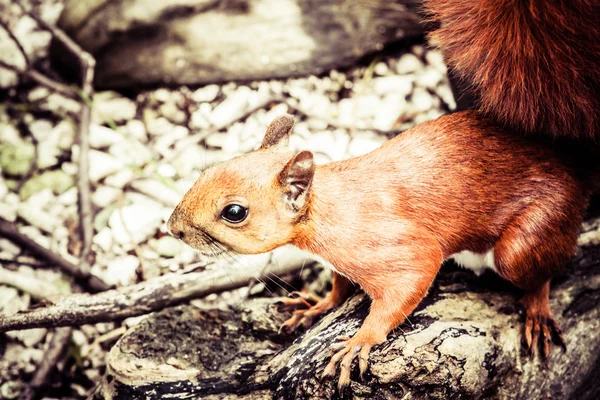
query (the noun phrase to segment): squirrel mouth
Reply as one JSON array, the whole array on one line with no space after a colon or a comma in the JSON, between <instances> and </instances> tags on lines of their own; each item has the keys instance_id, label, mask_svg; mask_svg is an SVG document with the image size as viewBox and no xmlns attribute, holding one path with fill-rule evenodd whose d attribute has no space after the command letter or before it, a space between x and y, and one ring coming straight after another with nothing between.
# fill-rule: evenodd
<instances>
[{"instance_id":1,"label":"squirrel mouth","mask_svg":"<svg viewBox=\"0 0 600 400\"><path fill-rule=\"evenodd\" d=\"M204 256L214 258L224 254L230 254L234 252L229 246L221 242L209 234L203 231L200 231L204 239L204 244L203 248L197 250Z\"/></svg>"}]
</instances>

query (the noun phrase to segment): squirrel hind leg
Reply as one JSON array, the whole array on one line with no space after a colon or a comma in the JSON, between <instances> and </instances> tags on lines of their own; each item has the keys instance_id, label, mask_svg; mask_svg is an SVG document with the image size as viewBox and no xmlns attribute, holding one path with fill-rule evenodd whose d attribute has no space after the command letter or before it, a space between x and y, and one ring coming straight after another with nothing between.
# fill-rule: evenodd
<instances>
[{"instance_id":1,"label":"squirrel hind leg","mask_svg":"<svg viewBox=\"0 0 600 400\"><path fill-rule=\"evenodd\" d=\"M525 343L531 355L535 353L538 347L542 346L543 356L547 357L550 351L550 345L552 341L566 348L558 325L552 317L549 303L550 281L554 272L565 265L572 256L576 247L577 236L582 217L584 207L566 203L563 211L557 205L561 203L553 201L551 206L540 201L520 212L504 230L494 248L494 259L498 274L526 292L520 302L525 308L526 318L524 334Z\"/></svg>"},{"instance_id":2,"label":"squirrel hind leg","mask_svg":"<svg viewBox=\"0 0 600 400\"><path fill-rule=\"evenodd\" d=\"M550 351L550 344L553 342L561 347L565 352L566 346L560 328L552 316L549 303L550 279L536 290L527 291L521 299L520 302L525 309L526 319L524 333L524 341L530 355L534 355L538 346L542 346L542 354L545 360L548 358Z\"/></svg>"}]
</instances>

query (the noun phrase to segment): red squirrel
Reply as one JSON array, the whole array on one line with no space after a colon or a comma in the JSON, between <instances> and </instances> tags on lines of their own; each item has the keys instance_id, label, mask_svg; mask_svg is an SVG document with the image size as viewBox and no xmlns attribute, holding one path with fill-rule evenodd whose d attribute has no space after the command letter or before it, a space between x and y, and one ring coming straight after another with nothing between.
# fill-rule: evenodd
<instances>
[{"instance_id":1,"label":"red squirrel","mask_svg":"<svg viewBox=\"0 0 600 400\"><path fill-rule=\"evenodd\" d=\"M441 23L434 35L454 72L469 79L478 97L478 111L457 112L412 128L370 153L357 158L316 166L309 151L294 153L286 148L294 119L285 115L270 123L260 149L205 170L174 211L167 224L171 233L193 247L214 254L229 251L247 254L263 253L290 243L319 257L334 267L333 290L315 305L303 298L286 300L284 309L309 304L308 309L296 310L283 327L288 331L311 324L315 317L343 303L357 283L372 299L370 311L358 333L333 346L337 350L322 375L334 376L339 368L339 390L350 384L350 369L356 358L362 375L367 368L370 348L385 341L389 332L405 320L425 296L443 261L450 258L471 269L486 266L525 291L521 300L526 312L524 337L531 354L540 346L547 357L552 339L565 346L548 304L551 275L570 259L575 249L577 235L592 189L591 175L548 141L530 135L574 138L581 141L600 138L599 120L600 45L599 2L591 0L525 1L503 0L425 0L431 18Z\"/></svg>"},{"instance_id":2,"label":"red squirrel","mask_svg":"<svg viewBox=\"0 0 600 400\"><path fill-rule=\"evenodd\" d=\"M443 261L452 257L468 267L479 267L483 263L526 292L522 300L526 312L525 339L532 352L539 343L547 355L553 334L562 343L560 331L550 312L549 294L551 274L565 264L574 253L579 228L587 205L590 189L575 167L549 145L498 126L476 111L465 111L445 116L410 129L363 156L316 166L310 151L292 152L286 147L295 120L290 116L281 116L272 122L259 149L205 170L174 211L168 222L170 232L192 247L214 255L227 251L247 254L264 253L289 243L322 258L334 267L333 289L327 296L307 309L297 310L284 325L289 332L301 325L308 326L315 317L341 304L350 294L355 282L372 298L370 311L359 331L351 338L345 340L323 372L332 377L340 366L339 386L341 390L349 383L351 363L358 356L361 374L366 371L370 347L384 342L389 332L405 320L425 296ZM307 301L301 298L287 300L286 306L294 307ZM478 263L468 263L471 252L479 258Z\"/></svg>"}]
</instances>

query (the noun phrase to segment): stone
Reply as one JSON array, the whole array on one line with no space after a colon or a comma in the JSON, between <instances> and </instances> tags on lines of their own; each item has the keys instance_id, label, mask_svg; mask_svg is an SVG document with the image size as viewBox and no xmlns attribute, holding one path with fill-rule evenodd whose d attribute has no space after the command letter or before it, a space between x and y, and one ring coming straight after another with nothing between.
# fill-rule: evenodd
<instances>
[{"instance_id":1,"label":"stone","mask_svg":"<svg viewBox=\"0 0 600 400\"><path fill-rule=\"evenodd\" d=\"M26 181L19 192L20 197L24 200L26 200L34 194L39 192L45 189L49 189L56 194L59 195L65 192L70 188L74 186L75 182L74 177L59 169L54 170L48 170L39 175L36 175Z\"/></svg>"},{"instance_id":2,"label":"stone","mask_svg":"<svg viewBox=\"0 0 600 400\"><path fill-rule=\"evenodd\" d=\"M39 119L32 121L29 125L29 129L31 133L35 138L39 142L44 142L48 137L53 129L53 125L52 122L46 119Z\"/></svg>"},{"instance_id":3,"label":"stone","mask_svg":"<svg viewBox=\"0 0 600 400\"><path fill-rule=\"evenodd\" d=\"M410 94L412 90L414 78L410 76L402 76L395 75L391 76L383 77L373 79L373 85L375 93L379 95L384 95L390 93L394 93L399 95L406 96Z\"/></svg>"},{"instance_id":4,"label":"stone","mask_svg":"<svg viewBox=\"0 0 600 400\"><path fill-rule=\"evenodd\" d=\"M373 128L386 132L393 130L396 123L406 111L407 103L404 95L394 93L390 93L385 96L382 102L382 105L375 116L373 123Z\"/></svg>"},{"instance_id":5,"label":"stone","mask_svg":"<svg viewBox=\"0 0 600 400\"><path fill-rule=\"evenodd\" d=\"M128 121L124 127L124 131L128 133L132 138L141 142L145 144L148 140L146 133L146 128L143 121L137 119L133 119Z\"/></svg>"},{"instance_id":6,"label":"stone","mask_svg":"<svg viewBox=\"0 0 600 400\"><path fill-rule=\"evenodd\" d=\"M4 121L0 121L0 143L5 144L21 144L22 140L19 132L13 124Z\"/></svg>"},{"instance_id":7,"label":"stone","mask_svg":"<svg viewBox=\"0 0 600 400\"><path fill-rule=\"evenodd\" d=\"M110 128L96 124L95 122L90 125L90 129L89 136L90 146L95 149L101 149L109 147L109 146L123 141L124 139L123 134Z\"/></svg>"},{"instance_id":8,"label":"stone","mask_svg":"<svg viewBox=\"0 0 600 400\"><path fill-rule=\"evenodd\" d=\"M149 147L135 140L125 140L125 141L111 145L108 152L116 159L130 166L142 167L150 162L154 157L154 155L149 148Z\"/></svg>"},{"instance_id":9,"label":"stone","mask_svg":"<svg viewBox=\"0 0 600 400\"><path fill-rule=\"evenodd\" d=\"M104 252L108 252L112 249L113 241L113 237L111 229L107 227L103 227L93 238L93 243L100 247Z\"/></svg>"},{"instance_id":10,"label":"stone","mask_svg":"<svg viewBox=\"0 0 600 400\"><path fill-rule=\"evenodd\" d=\"M426 111L430 109L434 106L434 101L432 95L425 90L420 88L416 88L412 94L412 99L411 103L413 111L417 113Z\"/></svg>"},{"instance_id":11,"label":"stone","mask_svg":"<svg viewBox=\"0 0 600 400\"><path fill-rule=\"evenodd\" d=\"M17 143L10 143L0 144L0 169L6 174L14 176L23 176L28 172L34 160L35 152L35 147L32 143L25 141L21 141Z\"/></svg>"},{"instance_id":12,"label":"stone","mask_svg":"<svg viewBox=\"0 0 600 400\"><path fill-rule=\"evenodd\" d=\"M97 58L96 88L136 87L151 85L184 85L290 77L320 74L327 69L350 66L366 54L381 50L385 44L422 36L423 32L417 12L418 2L401 0L391 8L385 0L375 0L367 6L357 6L353 0L324 0L311 5L297 0L254 0L211 3L201 0L165 0L158 2L150 0L67 0L58 25L86 50ZM52 56L55 61L72 65L65 49L55 45Z\"/></svg>"},{"instance_id":13,"label":"stone","mask_svg":"<svg viewBox=\"0 0 600 400\"><path fill-rule=\"evenodd\" d=\"M150 197L161 201L161 203L174 208L180 201L182 197L181 193L174 189L175 182L166 178L161 179L163 180L151 179L136 180L131 183L131 187L132 187L139 192L144 194ZM171 187L167 186L166 183L170 183Z\"/></svg>"},{"instance_id":14,"label":"stone","mask_svg":"<svg viewBox=\"0 0 600 400\"><path fill-rule=\"evenodd\" d=\"M171 236L164 236L159 239L151 242L150 244L153 249L161 256L166 257L174 257L182 252L184 247L183 243L179 240Z\"/></svg>"},{"instance_id":15,"label":"stone","mask_svg":"<svg viewBox=\"0 0 600 400\"><path fill-rule=\"evenodd\" d=\"M435 90L439 83L444 79L444 75L438 69L431 67L426 67L419 73L417 75L416 83L420 86L434 90Z\"/></svg>"},{"instance_id":16,"label":"stone","mask_svg":"<svg viewBox=\"0 0 600 400\"><path fill-rule=\"evenodd\" d=\"M251 89L246 86L241 86L233 93L228 96L225 100L215 107L209 118L209 122L214 126L226 126L238 115L242 114L248 107L250 96L252 92Z\"/></svg>"},{"instance_id":17,"label":"stone","mask_svg":"<svg viewBox=\"0 0 600 400\"><path fill-rule=\"evenodd\" d=\"M120 195L121 195L122 191L116 188L108 186L103 185L99 185L92 194L92 202L100 208L104 208L116 202Z\"/></svg>"},{"instance_id":18,"label":"stone","mask_svg":"<svg viewBox=\"0 0 600 400\"><path fill-rule=\"evenodd\" d=\"M134 283L136 279L136 271L140 264L140 260L135 256L131 255L127 255L115 259L107 265L106 271L103 275L104 280L107 284L125 286Z\"/></svg>"},{"instance_id":19,"label":"stone","mask_svg":"<svg viewBox=\"0 0 600 400\"><path fill-rule=\"evenodd\" d=\"M76 127L73 121L65 119L62 119L53 129L52 134L51 134L57 144L58 148L62 150L70 150L74 143L75 139L76 131Z\"/></svg>"},{"instance_id":20,"label":"stone","mask_svg":"<svg viewBox=\"0 0 600 400\"><path fill-rule=\"evenodd\" d=\"M198 103L205 102L210 102L214 101L219 93L220 89L218 85L213 84L207 85L194 91L191 96L192 100Z\"/></svg>"},{"instance_id":21,"label":"stone","mask_svg":"<svg viewBox=\"0 0 600 400\"><path fill-rule=\"evenodd\" d=\"M92 122L99 125L104 124L108 124L112 122L117 123L122 123L135 118L137 106L133 101L113 91L104 91L102 92L98 92L94 95L92 113Z\"/></svg>"},{"instance_id":22,"label":"stone","mask_svg":"<svg viewBox=\"0 0 600 400\"><path fill-rule=\"evenodd\" d=\"M169 102L161 105L159 109L160 114L175 124L184 124L186 120L186 113L182 110L175 103Z\"/></svg>"},{"instance_id":23,"label":"stone","mask_svg":"<svg viewBox=\"0 0 600 400\"><path fill-rule=\"evenodd\" d=\"M411 53L403 54L396 65L396 72L401 75L409 74L414 73L420 71L424 68L424 64L415 54Z\"/></svg>"},{"instance_id":24,"label":"stone","mask_svg":"<svg viewBox=\"0 0 600 400\"><path fill-rule=\"evenodd\" d=\"M122 170L126 166L125 162L107 153L91 149L89 152L89 176L92 183L96 183L109 175Z\"/></svg>"},{"instance_id":25,"label":"stone","mask_svg":"<svg viewBox=\"0 0 600 400\"><path fill-rule=\"evenodd\" d=\"M107 177L104 181L106 185L116 188L122 188L126 185L130 183L135 177L135 173L129 168L124 168L113 174Z\"/></svg>"},{"instance_id":26,"label":"stone","mask_svg":"<svg viewBox=\"0 0 600 400\"><path fill-rule=\"evenodd\" d=\"M109 225L112 230L115 241L125 248L130 250L133 246L145 241L151 236L155 234L163 221L162 216L162 207L151 201L143 202L139 202L114 210L109 219Z\"/></svg>"}]
</instances>

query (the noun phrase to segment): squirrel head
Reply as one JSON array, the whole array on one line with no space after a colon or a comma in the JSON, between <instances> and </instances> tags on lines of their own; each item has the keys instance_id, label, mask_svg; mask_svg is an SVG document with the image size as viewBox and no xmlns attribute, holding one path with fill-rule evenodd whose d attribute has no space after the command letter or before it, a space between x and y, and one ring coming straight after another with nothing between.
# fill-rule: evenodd
<instances>
[{"instance_id":1,"label":"squirrel head","mask_svg":"<svg viewBox=\"0 0 600 400\"><path fill-rule=\"evenodd\" d=\"M307 212L311 184L315 169L313 154L308 151L293 153L288 148L289 136L294 124L293 116L285 115L277 118L270 124L259 149L214 166L204 171L173 212L167 224L169 231L190 246L209 256L232 250L238 253L247 254L263 253L288 243L293 239L295 227Z\"/></svg>"}]
</instances>

